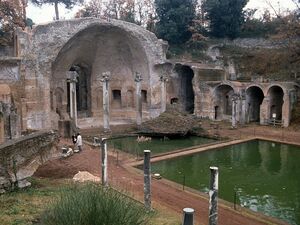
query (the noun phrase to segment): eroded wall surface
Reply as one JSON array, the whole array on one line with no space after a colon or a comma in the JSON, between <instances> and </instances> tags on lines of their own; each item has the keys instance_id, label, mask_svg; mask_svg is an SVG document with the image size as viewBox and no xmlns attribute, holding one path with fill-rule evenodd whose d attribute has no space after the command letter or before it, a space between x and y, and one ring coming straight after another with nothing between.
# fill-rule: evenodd
<instances>
[{"instance_id":1,"label":"eroded wall surface","mask_svg":"<svg viewBox=\"0 0 300 225\"><path fill-rule=\"evenodd\" d=\"M57 150L58 136L56 132L50 131L36 132L36 133L21 137L17 139L9 141L4 144L0 145L0 193L10 189L16 186L23 187L31 184L25 179L27 178L33 175L33 174L39 166L53 156L53 155Z\"/></svg>"},{"instance_id":2,"label":"eroded wall surface","mask_svg":"<svg viewBox=\"0 0 300 225\"><path fill-rule=\"evenodd\" d=\"M79 67L85 72L86 80L89 112L82 116L92 118L86 122L94 123L98 119L91 120L96 117L101 121L102 111L101 101L102 85L102 72L111 72L110 88L112 112L111 119L126 118L134 119L135 113L134 97L135 85L134 78L135 72L141 73L143 78L142 88L146 93L147 98L143 109L150 117L159 115L161 97L160 93L159 72L154 67L165 62L165 44L156 38L154 34L137 25L122 21L85 18L74 20L53 22L49 24L36 26L30 33L22 32L18 33L20 49L19 55L24 59L22 66L25 76L26 114L22 119L27 128L34 129L50 128L58 125L57 121L68 116L68 94L67 73L74 65ZM113 96L113 90L121 92L120 103L113 102L120 97Z\"/></svg>"}]
</instances>

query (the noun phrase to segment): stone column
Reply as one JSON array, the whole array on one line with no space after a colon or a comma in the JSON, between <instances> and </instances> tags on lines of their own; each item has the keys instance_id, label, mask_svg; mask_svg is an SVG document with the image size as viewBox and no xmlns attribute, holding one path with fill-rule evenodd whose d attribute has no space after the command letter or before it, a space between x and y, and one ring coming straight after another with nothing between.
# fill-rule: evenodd
<instances>
[{"instance_id":1,"label":"stone column","mask_svg":"<svg viewBox=\"0 0 300 225\"><path fill-rule=\"evenodd\" d=\"M110 72L105 72L102 74L102 78L101 80L103 83L103 126L105 131L109 131L110 130L110 126L109 121L110 123L109 108L109 88Z\"/></svg>"},{"instance_id":2,"label":"stone column","mask_svg":"<svg viewBox=\"0 0 300 225\"><path fill-rule=\"evenodd\" d=\"M68 71L67 74L67 82L69 83L70 89L70 116L74 121L76 128L77 126L77 104L76 91L76 87L77 79L78 75L76 71Z\"/></svg>"},{"instance_id":3,"label":"stone column","mask_svg":"<svg viewBox=\"0 0 300 225\"><path fill-rule=\"evenodd\" d=\"M151 151L149 150L144 150L144 201L145 207L147 210L151 210L151 168L150 159Z\"/></svg>"},{"instance_id":4,"label":"stone column","mask_svg":"<svg viewBox=\"0 0 300 225\"><path fill-rule=\"evenodd\" d=\"M235 93L232 97L232 128L236 128L237 124L237 103L238 97Z\"/></svg>"},{"instance_id":5,"label":"stone column","mask_svg":"<svg viewBox=\"0 0 300 225\"><path fill-rule=\"evenodd\" d=\"M288 127L290 123L291 113L292 112L291 107L291 102L290 95L289 91L286 91L284 94L282 108L282 126L284 127Z\"/></svg>"},{"instance_id":6,"label":"stone column","mask_svg":"<svg viewBox=\"0 0 300 225\"><path fill-rule=\"evenodd\" d=\"M266 123L270 118L270 97L268 96L266 96L263 101L260 107L260 124L263 125L268 124Z\"/></svg>"},{"instance_id":7,"label":"stone column","mask_svg":"<svg viewBox=\"0 0 300 225\"><path fill-rule=\"evenodd\" d=\"M245 125L246 121L246 114L247 108L246 101L246 97L247 96L243 95L241 97L241 112L240 123L243 125Z\"/></svg>"},{"instance_id":8,"label":"stone column","mask_svg":"<svg viewBox=\"0 0 300 225\"><path fill-rule=\"evenodd\" d=\"M107 178L107 140L106 138L102 138L101 143L101 147L102 169L102 184L103 186L107 186L108 185Z\"/></svg>"},{"instance_id":9,"label":"stone column","mask_svg":"<svg viewBox=\"0 0 300 225\"><path fill-rule=\"evenodd\" d=\"M210 167L211 177L210 181L209 200L209 225L217 225L218 221L218 167Z\"/></svg>"},{"instance_id":10,"label":"stone column","mask_svg":"<svg viewBox=\"0 0 300 225\"><path fill-rule=\"evenodd\" d=\"M135 76L136 88L136 119L137 125L141 125L142 121L142 107L141 90L141 84L142 78L140 73L136 72Z\"/></svg>"},{"instance_id":11,"label":"stone column","mask_svg":"<svg viewBox=\"0 0 300 225\"><path fill-rule=\"evenodd\" d=\"M161 113L165 112L166 110L166 97L167 99L166 92L166 83L168 80L167 76L166 75L162 75L160 76L161 86Z\"/></svg>"}]
</instances>

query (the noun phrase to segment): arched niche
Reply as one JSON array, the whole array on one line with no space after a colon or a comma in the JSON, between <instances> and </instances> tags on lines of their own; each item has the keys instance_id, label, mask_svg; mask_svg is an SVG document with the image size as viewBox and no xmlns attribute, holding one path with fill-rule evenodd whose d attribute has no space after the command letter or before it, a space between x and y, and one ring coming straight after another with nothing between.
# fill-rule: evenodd
<instances>
[{"instance_id":1,"label":"arched niche","mask_svg":"<svg viewBox=\"0 0 300 225\"><path fill-rule=\"evenodd\" d=\"M276 120L282 120L282 107L284 102L283 97L284 99L284 92L282 88L279 86L275 85L271 87L270 87L268 91L269 103L269 113L270 111L269 117L270 119L274 119L274 116Z\"/></svg>"},{"instance_id":2,"label":"arched niche","mask_svg":"<svg viewBox=\"0 0 300 225\"><path fill-rule=\"evenodd\" d=\"M264 98L264 94L261 88L256 86L250 86L246 91L246 97L247 117L247 121L250 122L259 122L260 120L260 109Z\"/></svg>"},{"instance_id":3,"label":"arched niche","mask_svg":"<svg viewBox=\"0 0 300 225\"><path fill-rule=\"evenodd\" d=\"M176 64L174 69L175 71L178 75L178 82L179 80L178 88L178 92L179 102L182 106L185 111L190 113L194 113L194 102L195 96L193 86L194 71L192 70L190 66L183 65L179 64Z\"/></svg>"},{"instance_id":4,"label":"arched niche","mask_svg":"<svg viewBox=\"0 0 300 225\"><path fill-rule=\"evenodd\" d=\"M97 96L102 93L98 91L102 84L101 80L103 73L109 71L111 75L109 82L110 86L135 86L134 77L135 72L141 73L143 78L143 83L148 89L150 80L150 75L148 61L145 51L138 38L131 33L119 27L98 24L94 24L79 32L70 39L63 47L60 51L52 67L52 81L51 88L61 87L68 94L69 87L66 81L68 71L76 70L78 74L78 81L76 85L78 118L88 117L92 116L103 107L99 105L101 96ZM65 93L64 98L65 103L71 101ZM112 88L108 91L112 94Z\"/></svg>"},{"instance_id":5,"label":"arched niche","mask_svg":"<svg viewBox=\"0 0 300 225\"><path fill-rule=\"evenodd\" d=\"M220 84L222 85L217 86L214 91L214 109L215 113L214 117L216 120L225 119L229 118L232 114L232 97L234 93L234 89L229 85L225 84Z\"/></svg>"}]
</instances>

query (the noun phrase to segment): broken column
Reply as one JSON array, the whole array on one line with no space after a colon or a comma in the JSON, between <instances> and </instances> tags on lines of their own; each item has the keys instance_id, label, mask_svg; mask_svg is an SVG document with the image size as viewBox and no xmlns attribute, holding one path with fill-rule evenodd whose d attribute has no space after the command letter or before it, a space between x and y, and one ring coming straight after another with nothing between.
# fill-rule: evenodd
<instances>
[{"instance_id":1,"label":"broken column","mask_svg":"<svg viewBox=\"0 0 300 225\"><path fill-rule=\"evenodd\" d=\"M142 77L140 73L136 72L135 76L136 88L136 119L137 125L141 125L142 121L142 106L141 85Z\"/></svg>"},{"instance_id":2,"label":"broken column","mask_svg":"<svg viewBox=\"0 0 300 225\"><path fill-rule=\"evenodd\" d=\"M151 151L149 150L144 150L144 201L145 207L147 210L151 210L151 170L150 159Z\"/></svg>"},{"instance_id":3,"label":"broken column","mask_svg":"<svg viewBox=\"0 0 300 225\"><path fill-rule=\"evenodd\" d=\"M74 121L76 128L77 126L77 104L76 91L76 87L77 79L78 75L76 71L68 71L67 74L67 82L69 83L70 93L70 116Z\"/></svg>"},{"instance_id":4,"label":"broken column","mask_svg":"<svg viewBox=\"0 0 300 225\"><path fill-rule=\"evenodd\" d=\"M106 138L102 138L101 143L101 147L102 169L102 184L103 186L107 186L108 185L107 178L107 140Z\"/></svg>"},{"instance_id":5,"label":"broken column","mask_svg":"<svg viewBox=\"0 0 300 225\"><path fill-rule=\"evenodd\" d=\"M160 76L161 86L161 113L165 112L166 110L166 97L167 99L166 94L166 83L168 80L166 75L162 75Z\"/></svg>"},{"instance_id":6,"label":"broken column","mask_svg":"<svg viewBox=\"0 0 300 225\"><path fill-rule=\"evenodd\" d=\"M218 167L210 167L211 177L210 181L209 200L209 225L217 225L218 219L218 179Z\"/></svg>"},{"instance_id":7,"label":"broken column","mask_svg":"<svg viewBox=\"0 0 300 225\"><path fill-rule=\"evenodd\" d=\"M105 72L102 74L102 78L101 80L103 83L103 126L105 131L109 131L110 130L109 117L109 88L110 72Z\"/></svg>"}]
</instances>

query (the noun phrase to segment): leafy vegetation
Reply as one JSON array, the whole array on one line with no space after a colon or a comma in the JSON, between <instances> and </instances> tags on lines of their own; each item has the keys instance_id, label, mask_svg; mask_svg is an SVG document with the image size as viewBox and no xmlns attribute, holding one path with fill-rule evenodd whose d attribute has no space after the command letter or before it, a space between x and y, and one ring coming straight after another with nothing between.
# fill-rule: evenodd
<instances>
[{"instance_id":1,"label":"leafy vegetation","mask_svg":"<svg viewBox=\"0 0 300 225\"><path fill-rule=\"evenodd\" d=\"M80 225L84 224L91 225L104 225L108 224L121 225L141 225L146 223L147 215L142 206L138 204L124 195L111 189L103 189L100 185L94 184L89 184L85 185L73 186L70 190L61 194L59 201L55 202L42 216L41 223L47 225L63 225L67 224Z\"/></svg>"},{"instance_id":2,"label":"leafy vegetation","mask_svg":"<svg viewBox=\"0 0 300 225\"><path fill-rule=\"evenodd\" d=\"M13 192L0 195L0 224L11 225L20 225L41 224L41 218L43 214L45 217L45 210L49 209L53 203L56 203L61 200L61 195L67 193L72 194L74 191L80 189L73 186L75 185L66 180L60 180L31 178L32 187L26 189L22 189ZM151 220L148 221L147 225L176 225L181 223L176 216L165 209L160 209L159 213L155 211L151 213ZM64 225L70 224L69 222ZM116 212L115 215L119 215Z\"/></svg>"},{"instance_id":3,"label":"leafy vegetation","mask_svg":"<svg viewBox=\"0 0 300 225\"><path fill-rule=\"evenodd\" d=\"M189 28L195 16L196 0L155 0L156 12L158 17L158 21L156 24L156 32L159 37L169 41L170 44L180 44L184 43L190 39L192 34Z\"/></svg>"},{"instance_id":4,"label":"leafy vegetation","mask_svg":"<svg viewBox=\"0 0 300 225\"><path fill-rule=\"evenodd\" d=\"M24 1L12 0L1 0L0 3L0 45L7 45L11 44L14 30L18 27L20 27L24 28L25 26L25 20L26 16L25 5L21 4Z\"/></svg>"},{"instance_id":5,"label":"leafy vegetation","mask_svg":"<svg viewBox=\"0 0 300 225\"><path fill-rule=\"evenodd\" d=\"M224 46L220 49L224 55L226 62L226 58L230 58L234 60L235 64L238 68L239 73L242 74L243 78L250 78L255 75L262 76L266 79L279 80L284 80L288 79L293 80L295 75L292 72L294 68L294 65L290 63L290 57L288 52L281 48L281 49L276 48L274 49L251 49L251 50L237 47L229 46Z\"/></svg>"},{"instance_id":6,"label":"leafy vegetation","mask_svg":"<svg viewBox=\"0 0 300 225\"><path fill-rule=\"evenodd\" d=\"M243 8L244 8L248 1L249 0L205 0L203 4L204 9L207 14L207 18L209 21L209 26L211 35L215 37L221 38L225 37L234 38L238 37L240 30L242 24L244 20Z\"/></svg>"},{"instance_id":7,"label":"leafy vegetation","mask_svg":"<svg viewBox=\"0 0 300 225\"><path fill-rule=\"evenodd\" d=\"M112 0L106 1L96 0L92 0L84 4L83 8L78 11L75 16L76 18L85 17L94 17L98 18L103 17L122 20L140 25L145 27L149 30L154 31L154 19L155 15L154 4L154 0L140 0L136 1L132 0Z\"/></svg>"}]
</instances>

